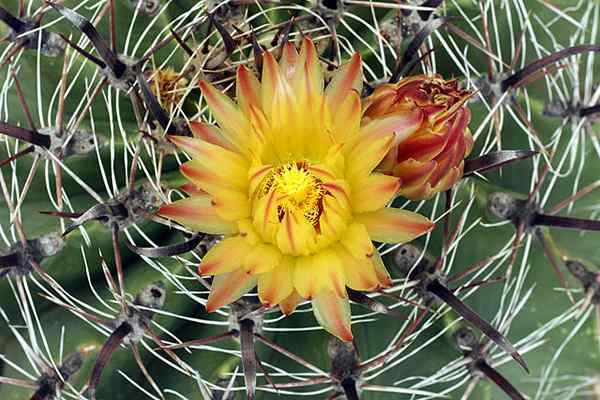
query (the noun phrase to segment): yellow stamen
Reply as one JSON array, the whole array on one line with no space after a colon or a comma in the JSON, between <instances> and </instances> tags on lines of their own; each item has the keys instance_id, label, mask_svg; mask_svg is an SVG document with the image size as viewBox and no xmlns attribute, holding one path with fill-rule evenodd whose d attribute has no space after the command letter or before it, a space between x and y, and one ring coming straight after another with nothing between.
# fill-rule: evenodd
<instances>
[{"instance_id":1,"label":"yellow stamen","mask_svg":"<svg viewBox=\"0 0 600 400\"><path fill-rule=\"evenodd\" d=\"M297 215L302 216L310 223L315 226L317 225L322 211L322 198L326 191L323 189L321 181L309 172L307 162L302 161L300 162L294 162L282 165L276 168L268 175L263 180L257 191L258 198L262 198L272 191L276 191L278 202L278 213L281 221L285 212L291 212Z\"/></svg>"}]
</instances>

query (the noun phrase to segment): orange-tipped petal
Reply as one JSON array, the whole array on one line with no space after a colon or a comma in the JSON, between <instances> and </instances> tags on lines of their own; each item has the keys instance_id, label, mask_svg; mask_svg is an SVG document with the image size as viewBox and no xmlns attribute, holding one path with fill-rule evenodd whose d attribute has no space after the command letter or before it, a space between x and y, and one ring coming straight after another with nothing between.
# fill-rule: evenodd
<instances>
[{"instance_id":1,"label":"orange-tipped petal","mask_svg":"<svg viewBox=\"0 0 600 400\"><path fill-rule=\"evenodd\" d=\"M232 234L237 233L238 229L236 224L225 220L218 216L212 204L209 196L193 196L164 206L158 211L158 215L171 219L193 230L210 234Z\"/></svg>"},{"instance_id":2,"label":"orange-tipped petal","mask_svg":"<svg viewBox=\"0 0 600 400\"><path fill-rule=\"evenodd\" d=\"M291 294L280 302L279 305L281 310L285 315L289 315L293 313L298 305L303 299L294 289Z\"/></svg>"},{"instance_id":3,"label":"orange-tipped petal","mask_svg":"<svg viewBox=\"0 0 600 400\"><path fill-rule=\"evenodd\" d=\"M191 182L189 183L184 184L179 188L187 194L191 196L198 195L207 195L207 193Z\"/></svg>"},{"instance_id":4,"label":"orange-tipped petal","mask_svg":"<svg viewBox=\"0 0 600 400\"><path fill-rule=\"evenodd\" d=\"M295 70L294 75L292 79L294 92L300 94L301 98L309 97L314 98L322 93L323 89L323 75L318 54L312 41L307 38L303 39L299 58Z\"/></svg>"},{"instance_id":5,"label":"orange-tipped petal","mask_svg":"<svg viewBox=\"0 0 600 400\"><path fill-rule=\"evenodd\" d=\"M365 226L359 223L351 223L340 238L340 242L345 249L356 259L363 259L372 257L374 250L369 234Z\"/></svg>"},{"instance_id":6,"label":"orange-tipped petal","mask_svg":"<svg viewBox=\"0 0 600 400\"><path fill-rule=\"evenodd\" d=\"M251 107L262 109L262 104L260 84L255 75L244 66L242 65L237 69L236 90L237 94L236 95L238 103L246 115L249 115Z\"/></svg>"},{"instance_id":7,"label":"orange-tipped petal","mask_svg":"<svg viewBox=\"0 0 600 400\"><path fill-rule=\"evenodd\" d=\"M365 225L372 240L387 243L403 243L408 242L432 230L434 225L429 219L417 213L405 210L393 208L385 208L377 211L364 213L355 215L355 220Z\"/></svg>"},{"instance_id":8,"label":"orange-tipped petal","mask_svg":"<svg viewBox=\"0 0 600 400\"><path fill-rule=\"evenodd\" d=\"M249 121L247 119L237 106L231 99L216 88L211 84L202 80L199 85L203 95L218 124L227 140L236 146L240 150L245 151L245 147L250 129Z\"/></svg>"},{"instance_id":9,"label":"orange-tipped petal","mask_svg":"<svg viewBox=\"0 0 600 400\"><path fill-rule=\"evenodd\" d=\"M264 115L270 120L273 110L273 98L275 93L278 93L278 88L281 79L279 66L270 52L263 52L263 65L261 87L261 97Z\"/></svg>"},{"instance_id":10,"label":"orange-tipped petal","mask_svg":"<svg viewBox=\"0 0 600 400\"><path fill-rule=\"evenodd\" d=\"M378 251L376 249L374 255L371 260L376 275L381 287L386 288L393 286L393 282Z\"/></svg>"},{"instance_id":11,"label":"orange-tipped petal","mask_svg":"<svg viewBox=\"0 0 600 400\"><path fill-rule=\"evenodd\" d=\"M203 258L199 266L199 271L201 275L218 275L231 272L242 267L242 260L251 249L251 247L244 238L238 236L227 238L213 246Z\"/></svg>"},{"instance_id":12,"label":"orange-tipped petal","mask_svg":"<svg viewBox=\"0 0 600 400\"><path fill-rule=\"evenodd\" d=\"M350 61L342 65L333 77L326 90L326 96L330 109L334 109L343 102L349 91L353 90L359 93L362 93L362 62L360 54L356 53L352 57Z\"/></svg>"},{"instance_id":13,"label":"orange-tipped petal","mask_svg":"<svg viewBox=\"0 0 600 400\"><path fill-rule=\"evenodd\" d=\"M256 276L247 274L242 268L226 274L216 276L213 280L209 296L207 301L206 308L207 312L212 312L223 306L231 303L250 291L254 287L256 286L257 280Z\"/></svg>"},{"instance_id":14,"label":"orange-tipped petal","mask_svg":"<svg viewBox=\"0 0 600 400\"><path fill-rule=\"evenodd\" d=\"M358 213L363 212L375 211L387 205L396 195L400 187L400 179L393 176L385 175L377 173L373 173L357 185L353 187L353 191L351 197L351 202L353 211Z\"/></svg>"},{"instance_id":15,"label":"orange-tipped petal","mask_svg":"<svg viewBox=\"0 0 600 400\"><path fill-rule=\"evenodd\" d=\"M298 53L293 43L287 41L283 46L281 57L279 63L283 77L287 80L291 80L294 75L296 68L298 64Z\"/></svg>"},{"instance_id":16,"label":"orange-tipped petal","mask_svg":"<svg viewBox=\"0 0 600 400\"><path fill-rule=\"evenodd\" d=\"M260 274L268 272L272 270L280 263L282 255L280 251L274 246L269 244L261 243L248 250L249 252L244 259L243 264L245 271L249 274Z\"/></svg>"},{"instance_id":17,"label":"orange-tipped petal","mask_svg":"<svg viewBox=\"0 0 600 400\"><path fill-rule=\"evenodd\" d=\"M293 258L286 256L284 256L276 267L270 271L258 276L258 293L260 301L264 306L269 307L276 305L282 302L292 294L293 290L292 274L293 268Z\"/></svg>"},{"instance_id":18,"label":"orange-tipped petal","mask_svg":"<svg viewBox=\"0 0 600 400\"><path fill-rule=\"evenodd\" d=\"M190 121L189 125L193 136L196 138L201 139L207 142L224 148L231 151L235 151L235 149L231 143L225 139L221 130L216 126L201 122L194 121Z\"/></svg>"},{"instance_id":19,"label":"orange-tipped petal","mask_svg":"<svg viewBox=\"0 0 600 400\"><path fill-rule=\"evenodd\" d=\"M312 301L313 312L320 325L327 331L341 340L348 342L353 340L353 336L351 331L350 306L347 299L341 299L335 295L332 291L327 290L323 290L316 295Z\"/></svg>"},{"instance_id":20,"label":"orange-tipped petal","mask_svg":"<svg viewBox=\"0 0 600 400\"><path fill-rule=\"evenodd\" d=\"M200 139L181 136L169 136L169 139L180 148L188 153L193 157L194 161L213 174L229 181L234 181L240 183L247 182L247 176L249 167L249 163L245 158L238 154Z\"/></svg>"}]
</instances>

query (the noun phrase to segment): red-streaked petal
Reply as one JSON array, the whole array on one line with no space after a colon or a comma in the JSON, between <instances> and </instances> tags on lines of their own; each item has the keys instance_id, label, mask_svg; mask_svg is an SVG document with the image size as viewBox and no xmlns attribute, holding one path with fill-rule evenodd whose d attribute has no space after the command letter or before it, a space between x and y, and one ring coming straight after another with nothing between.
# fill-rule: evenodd
<instances>
[{"instance_id":1,"label":"red-streaked petal","mask_svg":"<svg viewBox=\"0 0 600 400\"><path fill-rule=\"evenodd\" d=\"M265 273L272 270L274 268L279 264L282 256L280 251L274 246L269 244L261 243L248 250L249 252L244 259L243 265L246 272L250 274L258 274Z\"/></svg>"},{"instance_id":2,"label":"red-streaked petal","mask_svg":"<svg viewBox=\"0 0 600 400\"><path fill-rule=\"evenodd\" d=\"M400 179L395 177L378 173L373 173L363 180L357 186L352 188L351 203L353 211L358 213L363 212L375 211L387 205L396 195L400 187Z\"/></svg>"},{"instance_id":3,"label":"red-streaked petal","mask_svg":"<svg viewBox=\"0 0 600 400\"><path fill-rule=\"evenodd\" d=\"M203 258L199 266L199 273L202 275L218 275L231 272L242 267L242 261L246 254L250 251L251 247L243 237L232 237L225 239L213 246Z\"/></svg>"},{"instance_id":4,"label":"red-streaked petal","mask_svg":"<svg viewBox=\"0 0 600 400\"><path fill-rule=\"evenodd\" d=\"M258 276L258 292L260 301L264 306L269 307L276 305L282 302L291 295L294 290L293 288L292 275L293 259L290 257L284 256L276 267L270 271Z\"/></svg>"},{"instance_id":5,"label":"red-streaked petal","mask_svg":"<svg viewBox=\"0 0 600 400\"><path fill-rule=\"evenodd\" d=\"M285 315L289 315L293 313L298 305L303 299L294 289L291 294L280 302L279 305L281 310Z\"/></svg>"},{"instance_id":6,"label":"red-streaked petal","mask_svg":"<svg viewBox=\"0 0 600 400\"><path fill-rule=\"evenodd\" d=\"M355 220L365 225L372 240L387 243L403 243L408 242L432 230L434 225L429 219L417 213L405 210L393 208L385 208L377 211L358 214L355 215Z\"/></svg>"},{"instance_id":7,"label":"red-streaked petal","mask_svg":"<svg viewBox=\"0 0 600 400\"><path fill-rule=\"evenodd\" d=\"M250 130L249 122L237 106L231 99L216 88L211 84L203 80L199 84L201 90L207 103L224 135L236 148L245 151L245 148Z\"/></svg>"},{"instance_id":8,"label":"red-streaked petal","mask_svg":"<svg viewBox=\"0 0 600 400\"><path fill-rule=\"evenodd\" d=\"M314 297L312 301L313 311L316 318L320 325L327 331L341 340L348 342L353 340L353 336L351 330L351 319L350 306L347 299L341 299L335 295L332 291L327 290L323 290Z\"/></svg>"},{"instance_id":9,"label":"red-streaked petal","mask_svg":"<svg viewBox=\"0 0 600 400\"><path fill-rule=\"evenodd\" d=\"M158 215L171 219L195 231L211 234L233 234L238 232L237 224L225 220L218 216L212 204L209 196L193 196L164 206L158 211Z\"/></svg>"},{"instance_id":10,"label":"red-streaked petal","mask_svg":"<svg viewBox=\"0 0 600 400\"><path fill-rule=\"evenodd\" d=\"M252 196L259 185L272 169L274 167L271 165L257 165L259 166L254 166L250 168L248 173L249 189L249 194Z\"/></svg>"},{"instance_id":11,"label":"red-streaked petal","mask_svg":"<svg viewBox=\"0 0 600 400\"><path fill-rule=\"evenodd\" d=\"M348 91L353 90L359 93L362 93L362 62L360 54L356 53L352 56L351 60L340 67L333 77L326 90L326 98L330 109L333 110L340 104L341 104L348 93Z\"/></svg>"},{"instance_id":12,"label":"red-streaked petal","mask_svg":"<svg viewBox=\"0 0 600 400\"><path fill-rule=\"evenodd\" d=\"M242 65L237 69L236 90L236 95L238 103L245 114L249 116L251 107L262 109L262 104L260 84L255 75L244 66Z\"/></svg>"},{"instance_id":13,"label":"red-streaked petal","mask_svg":"<svg viewBox=\"0 0 600 400\"><path fill-rule=\"evenodd\" d=\"M227 141L223 135L221 130L217 126L201 122L191 121L189 124L191 132L195 138L201 139L207 142L224 148L231 151L235 151L235 149L231 143Z\"/></svg>"},{"instance_id":14,"label":"red-streaked petal","mask_svg":"<svg viewBox=\"0 0 600 400\"><path fill-rule=\"evenodd\" d=\"M257 276L248 274L242 268L226 274L216 276L213 280L206 307L207 312L212 312L223 306L231 303L250 291L254 287L256 286L257 280Z\"/></svg>"},{"instance_id":15,"label":"red-streaked petal","mask_svg":"<svg viewBox=\"0 0 600 400\"><path fill-rule=\"evenodd\" d=\"M359 223L351 223L340 238L340 243L353 257L359 260L372 257L374 249L368 232L365 226Z\"/></svg>"},{"instance_id":16,"label":"red-streaked petal","mask_svg":"<svg viewBox=\"0 0 600 400\"><path fill-rule=\"evenodd\" d=\"M307 255L314 246L315 239L313 226L306 222L304 218L299 218L290 212L285 212L284 216L279 225L279 228L276 235L277 245L284 254L299 255Z\"/></svg>"}]
</instances>

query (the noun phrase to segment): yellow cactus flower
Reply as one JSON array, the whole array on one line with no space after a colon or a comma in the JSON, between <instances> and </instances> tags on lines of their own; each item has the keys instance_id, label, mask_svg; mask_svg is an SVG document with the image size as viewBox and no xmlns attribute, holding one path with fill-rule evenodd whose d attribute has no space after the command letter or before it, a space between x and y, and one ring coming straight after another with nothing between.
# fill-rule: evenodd
<instances>
[{"instance_id":1,"label":"yellow cactus flower","mask_svg":"<svg viewBox=\"0 0 600 400\"><path fill-rule=\"evenodd\" d=\"M345 341L351 340L350 311L346 287L362 291L371 291L391 285L391 280L372 241L391 243L407 242L431 230L434 225L427 218L409 211L386 207L399 188L399 179L373 171L387 153L395 140L413 132L421 119L401 116L360 126L362 73L360 56L356 54L338 70L326 88L318 55L312 42L304 38L300 53L289 43L285 46L279 64L269 52L264 54L262 83L242 65L237 72L237 104L206 81L199 85L219 127L197 121L190 126L195 137L170 136L172 141L193 158L181 166L181 171L198 190L189 190L189 197L163 207L159 214L197 231L226 235L225 239L210 250L199 265L200 274L215 275L206 307L209 312L234 301L258 285L259 300L266 306L279 305L284 313L290 314L302 299L311 299L316 319L325 329Z\"/></svg>"},{"instance_id":2,"label":"yellow cactus flower","mask_svg":"<svg viewBox=\"0 0 600 400\"><path fill-rule=\"evenodd\" d=\"M372 95L365 100L363 122L371 123L377 120L402 115L420 119L422 121L412 135L405 140L397 140L387 155L377 168L378 171L401 178L400 194L412 200L427 199L437 193L449 189L463 175L464 159L470 152L473 142L468 125L470 118L470 111L464 104L473 93L467 90L459 90L457 80L445 80L439 75L419 75L406 78L395 84L385 84L376 88Z\"/></svg>"},{"instance_id":3,"label":"yellow cactus flower","mask_svg":"<svg viewBox=\"0 0 600 400\"><path fill-rule=\"evenodd\" d=\"M151 90L159 102L166 110L170 110L180 102L183 96L184 91L188 84L188 80L177 73L171 68L167 68L163 69L158 69L153 71L151 80L149 84Z\"/></svg>"}]
</instances>

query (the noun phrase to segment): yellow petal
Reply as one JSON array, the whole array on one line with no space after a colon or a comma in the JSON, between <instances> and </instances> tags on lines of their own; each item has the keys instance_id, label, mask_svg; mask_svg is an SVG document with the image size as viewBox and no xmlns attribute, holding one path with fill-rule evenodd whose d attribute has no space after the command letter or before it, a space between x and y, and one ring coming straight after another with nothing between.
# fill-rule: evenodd
<instances>
[{"instance_id":1,"label":"yellow petal","mask_svg":"<svg viewBox=\"0 0 600 400\"><path fill-rule=\"evenodd\" d=\"M351 330L350 306L348 300L339 298L332 292L328 290L323 290L315 296L312 301L313 311L316 318L320 325L327 331L341 340L349 342L353 340L353 336Z\"/></svg>"},{"instance_id":2,"label":"yellow petal","mask_svg":"<svg viewBox=\"0 0 600 400\"><path fill-rule=\"evenodd\" d=\"M393 208L385 208L377 211L358 214L355 215L355 220L365 225L372 240L387 243L403 243L408 242L432 230L434 225L430 220L420 214L405 210Z\"/></svg>"},{"instance_id":3,"label":"yellow petal","mask_svg":"<svg viewBox=\"0 0 600 400\"><path fill-rule=\"evenodd\" d=\"M359 133L361 114L361 102L358 92L350 91L341 104L334 109L331 110L333 117L333 122L334 136L337 143L342 143L355 137Z\"/></svg>"},{"instance_id":4,"label":"yellow petal","mask_svg":"<svg viewBox=\"0 0 600 400\"><path fill-rule=\"evenodd\" d=\"M213 280L206 307L207 312L212 312L223 306L231 303L250 291L255 285L256 287L257 280L256 276L248 274L241 268L226 274L216 276Z\"/></svg>"},{"instance_id":5,"label":"yellow petal","mask_svg":"<svg viewBox=\"0 0 600 400\"><path fill-rule=\"evenodd\" d=\"M260 84L255 75L244 66L242 65L237 69L236 88L236 93L237 101L240 107L245 114L249 116L251 107L262 109L262 103L260 95Z\"/></svg>"},{"instance_id":6,"label":"yellow petal","mask_svg":"<svg viewBox=\"0 0 600 400\"><path fill-rule=\"evenodd\" d=\"M195 231L211 234L232 234L237 233L238 229L236 224L225 220L218 216L212 204L209 196L193 196L164 206L158 211L158 215L174 220L181 224Z\"/></svg>"},{"instance_id":7,"label":"yellow petal","mask_svg":"<svg viewBox=\"0 0 600 400\"><path fill-rule=\"evenodd\" d=\"M313 101L322 94L324 79L318 55L313 43L310 39L304 37L302 44L300 55L297 62L293 78L292 78L294 93L298 94L302 101L306 100ZM314 102L312 105L317 106Z\"/></svg>"},{"instance_id":8,"label":"yellow petal","mask_svg":"<svg viewBox=\"0 0 600 400\"><path fill-rule=\"evenodd\" d=\"M231 272L242 267L242 260L251 249L251 246L241 237L237 236L235 237L227 238L213 246L203 258L199 268L200 275L218 275Z\"/></svg>"},{"instance_id":9,"label":"yellow petal","mask_svg":"<svg viewBox=\"0 0 600 400\"><path fill-rule=\"evenodd\" d=\"M198 187L211 194L219 190L226 189L242 191L245 191L247 182L234 175L228 177L221 172L215 172L215 170L206 168L203 164L196 160L193 159L181 165L180 169L181 173Z\"/></svg>"},{"instance_id":10,"label":"yellow petal","mask_svg":"<svg viewBox=\"0 0 600 400\"><path fill-rule=\"evenodd\" d=\"M281 310L285 315L289 315L293 313L298 305L303 299L294 289L291 294L281 301L279 304Z\"/></svg>"},{"instance_id":11,"label":"yellow petal","mask_svg":"<svg viewBox=\"0 0 600 400\"><path fill-rule=\"evenodd\" d=\"M249 219L246 219L238 221L238 225L239 235L245 239L250 245L254 246L262 242L261 238L258 234L251 220Z\"/></svg>"},{"instance_id":12,"label":"yellow petal","mask_svg":"<svg viewBox=\"0 0 600 400\"><path fill-rule=\"evenodd\" d=\"M379 280L374 267L372 258L355 259L344 247L338 246L337 251L343 265L346 278L346 282L347 286L353 289L363 291L372 291L381 285Z\"/></svg>"},{"instance_id":13,"label":"yellow petal","mask_svg":"<svg viewBox=\"0 0 600 400\"><path fill-rule=\"evenodd\" d=\"M347 293L345 287L345 277L342 265L340 260L336 253L331 249L325 249L313 255L298 257L294 271L294 287L302 297L309 299L313 298L316 294L323 290L333 291L339 297L346 297Z\"/></svg>"},{"instance_id":14,"label":"yellow petal","mask_svg":"<svg viewBox=\"0 0 600 400\"><path fill-rule=\"evenodd\" d=\"M368 177L361 181L356 186L352 186L351 203L353 211L358 213L363 212L374 211L384 207L395 197L400 187L400 179L393 176L384 175L379 173L371 173Z\"/></svg>"},{"instance_id":15,"label":"yellow petal","mask_svg":"<svg viewBox=\"0 0 600 400\"><path fill-rule=\"evenodd\" d=\"M340 105L351 90L361 93L362 91L362 62L360 54L356 53L352 57L350 61L341 66L339 70L334 75L326 90L326 98L330 109L333 110Z\"/></svg>"},{"instance_id":16,"label":"yellow petal","mask_svg":"<svg viewBox=\"0 0 600 400\"><path fill-rule=\"evenodd\" d=\"M211 192L206 190L211 194L216 213L223 219L231 221L236 221L242 219L249 218L251 214L250 207L250 203L247 194L244 192L240 192L236 190L221 189Z\"/></svg>"},{"instance_id":17,"label":"yellow petal","mask_svg":"<svg viewBox=\"0 0 600 400\"><path fill-rule=\"evenodd\" d=\"M372 257L374 249L368 232L365 226L359 223L353 222L340 237L340 242L342 245L354 258L361 259Z\"/></svg>"},{"instance_id":18,"label":"yellow petal","mask_svg":"<svg viewBox=\"0 0 600 400\"><path fill-rule=\"evenodd\" d=\"M285 256L281 258L279 265L270 271L262 274L258 278L258 293L260 301L264 306L269 307L276 305L283 301L291 295L293 291L292 272L293 268L293 258Z\"/></svg>"},{"instance_id":19,"label":"yellow petal","mask_svg":"<svg viewBox=\"0 0 600 400\"><path fill-rule=\"evenodd\" d=\"M282 256L280 251L274 246L269 244L261 243L251 248L249 252L244 259L243 266L247 273L252 274L261 274L270 271L279 264Z\"/></svg>"},{"instance_id":20,"label":"yellow petal","mask_svg":"<svg viewBox=\"0 0 600 400\"><path fill-rule=\"evenodd\" d=\"M346 175L351 182L353 187L357 187L358 182L365 179L369 175L385 156L391 147L393 142L393 135L390 134L379 137L374 137L367 139L360 140L349 153L347 157L346 170Z\"/></svg>"},{"instance_id":21,"label":"yellow petal","mask_svg":"<svg viewBox=\"0 0 600 400\"><path fill-rule=\"evenodd\" d=\"M231 99L216 88L211 84L203 80L199 84L201 90L207 103L224 135L236 148L245 151L250 125L247 119L237 106Z\"/></svg>"}]
</instances>

